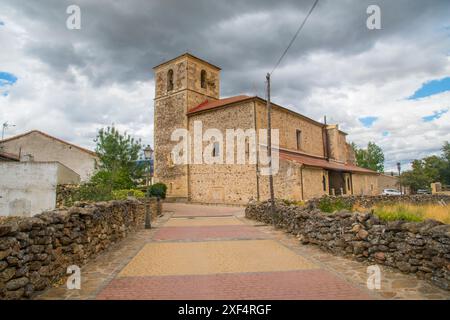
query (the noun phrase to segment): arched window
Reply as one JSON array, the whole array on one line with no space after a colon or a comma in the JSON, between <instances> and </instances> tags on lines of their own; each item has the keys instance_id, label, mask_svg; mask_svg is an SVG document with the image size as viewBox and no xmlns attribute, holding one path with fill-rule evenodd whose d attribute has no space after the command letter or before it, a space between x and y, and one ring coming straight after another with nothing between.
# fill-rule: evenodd
<instances>
[{"instance_id":1,"label":"arched window","mask_svg":"<svg viewBox=\"0 0 450 320\"><path fill-rule=\"evenodd\" d=\"M205 70L201 70L201 88L207 89L206 88L206 72Z\"/></svg>"},{"instance_id":2,"label":"arched window","mask_svg":"<svg viewBox=\"0 0 450 320\"><path fill-rule=\"evenodd\" d=\"M174 70L170 69L167 74L167 91L172 91L173 89L173 71Z\"/></svg>"}]
</instances>

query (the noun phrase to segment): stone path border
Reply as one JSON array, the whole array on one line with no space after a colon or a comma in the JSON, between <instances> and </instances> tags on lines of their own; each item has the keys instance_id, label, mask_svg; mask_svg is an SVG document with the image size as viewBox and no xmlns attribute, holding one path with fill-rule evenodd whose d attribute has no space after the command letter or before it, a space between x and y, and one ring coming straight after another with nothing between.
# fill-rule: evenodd
<instances>
[{"instance_id":1,"label":"stone path border","mask_svg":"<svg viewBox=\"0 0 450 320\"><path fill-rule=\"evenodd\" d=\"M294 236L283 231L257 221L250 220L241 215L240 220L250 225L257 226L259 230L268 234L299 254L307 257L317 264L338 276L353 283L361 288L366 288L367 278L367 268L370 264L360 262L328 253L313 245L304 245ZM426 281L418 279L414 275L403 274L391 268L379 265L382 274L381 281L381 289L372 291L374 298L383 299L392 299L397 300L401 299L414 300L450 300L450 292L443 290L432 285Z\"/></svg>"},{"instance_id":2,"label":"stone path border","mask_svg":"<svg viewBox=\"0 0 450 320\"><path fill-rule=\"evenodd\" d=\"M245 218L242 210L238 212L239 208L234 207L229 210L236 217L246 225L256 229L267 235L267 239L271 239L277 241L298 254L316 264L340 278L367 292L375 299L450 299L450 293L438 288L423 280L419 280L413 276L399 273L381 265L382 273L381 290L370 291L366 288L367 272L367 264L330 254L312 245L302 245L296 237L281 230L277 230L270 226ZM103 290L147 243L154 242L154 236L171 217L175 217L174 212L167 212L155 221L151 230L141 230L112 246L105 252L82 268L82 290L67 290L64 281L58 286L51 288L39 295L34 299L95 299ZM228 210L220 209L220 215L224 216L229 214ZM180 217L188 216L182 214L175 216ZM191 209L189 215L193 213ZM335 298L339 299L339 294ZM197 216L205 216L201 214ZM288 294L285 298L289 298Z\"/></svg>"}]
</instances>

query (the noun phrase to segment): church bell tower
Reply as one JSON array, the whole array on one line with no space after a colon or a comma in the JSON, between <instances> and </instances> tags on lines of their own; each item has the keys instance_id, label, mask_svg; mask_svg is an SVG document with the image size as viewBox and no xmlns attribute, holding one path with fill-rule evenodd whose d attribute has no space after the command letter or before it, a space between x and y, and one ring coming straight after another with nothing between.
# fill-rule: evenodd
<instances>
[{"instance_id":1,"label":"church bell tower","mask_svg":"<svg viewBox=\"0 0 450 320\"><path fill-rule=\"evenodd\" d=\"M188 184L189 174L188 165L174 165L170 153L177 142L171 142L171 135L174 130L182 128L188 129L188 121L187 112L205 101L217 100L220 96L219 88L220 82L220 68L211 64L188 53L182 55L158 65L153 68L155 76L154 125L154 163L155 181L162 182L168 186L167 197L188 200L189 196Z\"/></svg>"}]
</instances>

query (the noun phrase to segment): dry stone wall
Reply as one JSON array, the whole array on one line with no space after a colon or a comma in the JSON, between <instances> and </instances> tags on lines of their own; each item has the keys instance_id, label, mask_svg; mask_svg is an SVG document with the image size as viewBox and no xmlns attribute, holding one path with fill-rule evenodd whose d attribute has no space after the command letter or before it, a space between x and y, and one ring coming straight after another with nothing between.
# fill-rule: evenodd
<instances>
[{"instance_id":1,"label":"dry stone wall","mask_svg":"<svg viewBox=\"0 0 450 320\"><path fill-rule=\"evenodd\" d=\"M399 196L385 195L369 196L365 196L353 195L355 196L335 197L327 197L333 201L333 199L338 199L344 203L350 206L358 205L360 207L366 208L370 208L376 205L381 204L394 204L399 203L422 204L436 204L441 203L445 204L450 205L450 195L405 195ZM308 200L308 203L311 208L318 208L319 203L323 198L316 198Z\"/></svg>"},{"instance_id":2,"label":"dry stone wall","mask_svg":"<svg viewBox=\"0 0 450 320\"><path fill-rule=\"evenodd\" d=\"M43 290L66 275L67 267L71 265L82 266L91 258L102 252L112 244L124 238L130 233L144 226L145 208L143 204L136 200L101 202L92 204L80 203L73 207L66 209L60 209L42 213L31 218L3 218L0 222L0 299L15 299L30 298L37 292ZM152 205L156 207L156 201Z\"/></svg>"},{"instance_id":3,"label":"dry stone wall","mask_svg":"<svg viewBox=\"0 0 450 320\"><path fill-rule=\"evenodd\" d=\"M374 263L395 268L405 273L415 274L418 278L430 280L434 285L450 291L450 226L434 220L428 220L419 223L402 221L384 222L371 213L354 213L347 211L342 211L332 214L326 214L311 206L290 206L278 201L276 205L276 213L273 217L268 203L250 202L246 209L246 217L252 219L275 225L297 236L303 244L313 244L318 246L322 249L336 254L350 257L362 262Z\"/></svg>"}]
</instances>

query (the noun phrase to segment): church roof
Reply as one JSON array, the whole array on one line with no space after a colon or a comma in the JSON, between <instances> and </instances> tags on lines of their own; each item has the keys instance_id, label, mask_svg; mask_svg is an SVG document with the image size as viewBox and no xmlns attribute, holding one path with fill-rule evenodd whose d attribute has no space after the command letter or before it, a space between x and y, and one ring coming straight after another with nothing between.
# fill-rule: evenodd
<instances>
[{"instance_id":1,"label":"church roof","mask_svg":"<svg viewBox=\"0 0 450 320\"><path fill-rule=\"evenodd\" d=\"M377 172L369 169L359 167L355 165L347 163L343 163L332 161L326 159L321 157L318 157L281 149L279 151L280 159L288 160L296 162L301 164L305 166L312 167L322 168L331 170L345 172L378 174Z\"/></svg>"},{"instance_id":2,"label":"church roof","mask_svg":"<svg viewBox=\"0 0 450 320\"><path fill-rule=\"evenodd\" d=\"M256 96L238 95L240 96L234 96L222 99L214 100L206 100L197 106L187 112L188 116L202 112L212 111L219 108L224 107L232 106L236 103L243 102L249 100L256 100L262 103L266 104L268 102L264 99ZM279 105L272 102L271 105L275 107L290 113L307 121L321 127L326 127L326 125L299 113ZM341 130L338 131L346 136L348 134Z\"/></svg>"},{"instance_id":3,"label":"church roof","mask_svg":"<svg viewBox=\"0 0 450 320\"><path fill-rule=\"evenodd\" d=\"M203 111L204 111L217 108L228 105L233 103L240 102L244 101L248 99L252 99L253 97L248 96L244 95L238 95L240 96L235 96L227 98L209 101L207 100L195 107L187 112L188 115Z\"/></svg>"}]
</instances>

